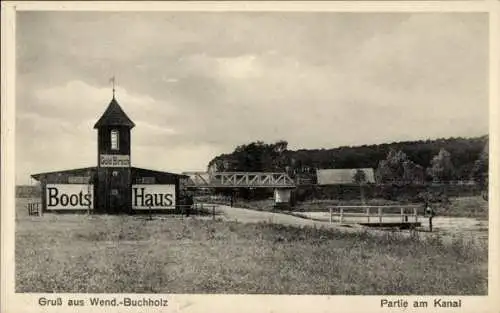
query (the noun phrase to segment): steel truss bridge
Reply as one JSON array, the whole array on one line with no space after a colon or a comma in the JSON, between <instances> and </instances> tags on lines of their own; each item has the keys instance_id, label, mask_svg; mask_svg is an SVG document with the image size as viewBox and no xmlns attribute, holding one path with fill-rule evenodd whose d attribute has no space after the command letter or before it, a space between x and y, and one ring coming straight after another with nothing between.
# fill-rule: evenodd
<instances>
[{"instance_id":1,"label":"steel truss bridge","mask_svg":"<svg viewBox=\"0 0 500 313\"><path fill-rule=\"evenodd\" d=\"M185 172L182 174L189 176L189 178L186 183L186 187L190 188L273 188L295 188L296 186L294 181L285 173L255 172L215 172L211 173L205 172Z\"/></svg>"}]
</instances>

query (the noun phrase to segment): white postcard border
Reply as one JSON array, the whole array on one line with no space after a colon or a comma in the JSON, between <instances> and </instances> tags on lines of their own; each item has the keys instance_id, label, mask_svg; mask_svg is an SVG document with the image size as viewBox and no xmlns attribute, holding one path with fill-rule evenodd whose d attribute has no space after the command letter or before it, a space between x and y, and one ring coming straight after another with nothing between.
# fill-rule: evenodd
<instances>
[{"instance_id":1,"label":"white postcard border","mask_svg":"<svg viewBox=\"0 0 500 313\"><path fill-rule=\"evenodd\" d=\"M15 70L16 66L15 53L15 10L62 10L151 11L155 10L194 11L303 11L366 12L489 12L490 18L490 154L495 156L490 158L490 193L489 232L489 297L458 297L464 300L464 304L460 312L497 312L500 302L493 296L500 293L499 276L499 243L500 225L499 198L499 170L498 159L500 145L498 136L500 132L499 123L499 51L500 26L499 19L500 2L494 1L432 1L378 2L374 1L328 2L163 2L18 2L2 3L2 51L1 152L1 230L2 257L1 264L1 304L0 311L8 313L21 312L92 312L96 311L115 312L302 312L390 312L379 307L381 296L372 296L246 295L180 295L102 294L96 295L107 299L128 296L135 298L145 296L156 297L163 296L169 300L169 308L107 308L85 307L72 310L65 306L46 308L38 305L38 299L43 296L81 299L93 296L86 294L16 294L14 286L15 278L14 252L15 162ZM392 299L402 298L410 300L421 299L432 301L436 296L419 297L415 296L386 296ZM431 307L425 310L408 308L405 312L437 311Z\"/></svg>"}]
</instances>

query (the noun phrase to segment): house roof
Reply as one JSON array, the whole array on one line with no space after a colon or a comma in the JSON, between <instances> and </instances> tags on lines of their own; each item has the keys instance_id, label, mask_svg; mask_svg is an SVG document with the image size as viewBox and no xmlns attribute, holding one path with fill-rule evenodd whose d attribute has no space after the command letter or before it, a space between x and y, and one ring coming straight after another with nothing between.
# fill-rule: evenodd
<instances>
[{"instance_id":1,"label":"house roof","mask_svg":"<svg viewBox=\"0 0 500 313\"><path fill-rule=\"evenodd\" d=\"M96 167L87 167L83 168L78 168L65 170L48 172L33 174L30 176L34 179L38 181L44 178L45 177L52 175L91 175L96 171Z\"/></svg>"},{"instance_id":2,"label":"house roof","mask_svg":"<svg viewBox=\"0 0 500 313\"><path fill-rule=\"evenodd\" d=\"M318 185L324 185L347 184L355 184L354 176L359 169L365 173L366 181L368 183L375 183L374 170L371 168L360 168L358 169L317 169L317 179Z\"/></svg>"},{"instance_id":3,"label":"house roof","mask_svg":"<svg viewBox=\"0 0 500 313\"><path fill-rule=\"evenodd\" d=\"M183 174L172 173L170 172L160 171L142 168L135 167L131 167L131 168L133 172L133 176L137 176L150 174L155 175L159 175L174 176L182 178L188 178L188 176Z\"/></svg>"},{"instance_id":4,"label":"house roof","mask_svg":"<svg viewBox=\"0 0 500 313\"><path fill-rule=\"evenodd\" d=\"M31 175L31 177L38 181L45 178L49 177L69 175L69 176L86 175L93 175L97 171L97 167L87 167L85 168L78 168L58 171L39 173ZM137 176L148 175L173 176L181 178L188 178L188 176L183 174L179 174L161 171L157 171L148 169L134 167L130 167L132 172L132 176L137 177Z\"/></svg>"},{"instance_id":5,"label":"house roof","mask_svg":"<svg viewBox=\"0 0 500 313\"><path fill-rule=\"evenodd\" d=\"M110 103L107 108L103 114L94 126L95 129L100 128L104 126L125 126L131 128L133 128L135 125L131 119L127 116L114 97L113 97Z\"/></svg>"}]
</instances>

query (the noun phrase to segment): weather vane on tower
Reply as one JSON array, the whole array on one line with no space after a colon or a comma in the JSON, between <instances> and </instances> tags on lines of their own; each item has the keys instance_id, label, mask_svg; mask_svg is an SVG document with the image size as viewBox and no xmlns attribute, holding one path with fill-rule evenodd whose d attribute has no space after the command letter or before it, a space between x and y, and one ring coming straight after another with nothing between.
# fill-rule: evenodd
<instances>
[{"instance_id":1,"label":"weather vane on tower","mask_svg":"<svg viewBox=\"0 0 500 313\"><path fill-rule=\"evenodd\" d=\"M112 83L112 88L113 96L113 100L115 97L115 76L114 76L110 78L110 83Z\"/></svg>"}]
</instances>

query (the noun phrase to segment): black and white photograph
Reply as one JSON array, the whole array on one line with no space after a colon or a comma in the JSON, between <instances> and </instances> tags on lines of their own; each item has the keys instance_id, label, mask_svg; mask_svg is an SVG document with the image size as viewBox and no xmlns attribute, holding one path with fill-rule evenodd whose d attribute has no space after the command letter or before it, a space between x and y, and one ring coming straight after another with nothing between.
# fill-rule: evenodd
<instances>
[{"instance_id":1,"label":"black and white photograph","mask_svg":"<svg viewBox=\"0 0 500 313\"><path fill-rule=\"evenodd\" d=\"M13 24L15 64L12 111L12 142L2 142L2 155L11 148L11 181L3 178L16 194L11 206L2 204L2 222L8 209L13 239L11 270L13 294L36 294L30 304L41 312L72 312L79 307L98 309L170 310L167 295L260 295L377 296L371 311L407 310L411 312L470 309L469 295L486 300L493 282L489 261L492 221L491 133L490 14L486 11L425 11L245 10L242 5L240 10L17 10ZM75 294L79 297L61 298L61 294Z\"/></svg>"}]
</instances>

